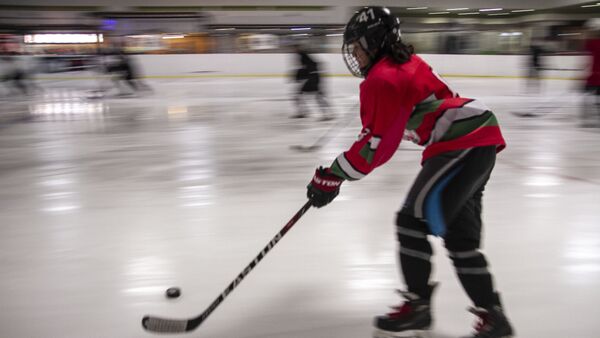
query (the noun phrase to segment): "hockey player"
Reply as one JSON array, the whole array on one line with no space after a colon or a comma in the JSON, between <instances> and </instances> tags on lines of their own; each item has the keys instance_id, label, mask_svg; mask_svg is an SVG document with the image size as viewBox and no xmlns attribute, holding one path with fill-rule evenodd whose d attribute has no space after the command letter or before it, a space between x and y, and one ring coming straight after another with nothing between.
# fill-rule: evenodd
<instances>
[{"instance_id":1,"label":"hockey player","mask_svg":"<svg viewBox=\"0 0 600 338\"><path fill-rule=\"evenodd\" d=\"M5 69L1 75L0 73L0 82L6 82L10 84L15 88L19 90L23 94L30 94L30 87L27 80L27 73L24 69L22 62L22 60L20 60L18 55L0 55L0 61Z\"/></svg>"},{"instance_id":2,"label":"hockey player","mask_svg":"<svg viewBox=\"0 0 600 338\"><path fill-rule=\"evenodd\" d=\"M297 113L291 117L298 118L302 118L306 117L307 112L306 101L305 103L306 97L314 95L322 114L321 120L326 121L330 120L334 117L331 114L331 108L322 88L320 72L318 63L308 54L305 48L300 45L295 45L294 48L298 58L299 67L294 74L295 81L299 83L299 87L294 100L297 106Z\"/></svg>"},{"instance_id":3,"label":"hockey player","mask_svg":"<svg viewBox=\"0 0 600 338\"><path fill-rule=\"evenodd\" d=\"M496 154L506 146L496 118L480 101L460 97L408 46L402 42L399 28L400 20L381 7L367 7L354 14L345 28L342 51L348 68L354 75L365 78L360 87L360 114L363 127L357 141L346 151L339 155L329 168L318 168L307 188L307 195L315 207L324 207L336 197L343 182L361 179L391 158L403 138L425 147L422 157L422 168L397 216L396 227L401 268L408 291L402 293L406 300L392 312L374 319L374 337L412 337L429 329L432 323L431 300L436 283L430 282L432 248L427 235L442 237L459 279L474 306L470 311L480 318L470 338L490 338L511 337L513 332L502 306L484 255L479 251L481 230L481 205L482 193L494 166Z\"/></svg>"},{"instance_id":4,"label":"hockey player","mask_svg":"<svg viewBox=\"0 0 600 338\"><path fill-rule=\"evenodd\" d=\"M115 85L120 91L119 96L125 96L141 91L152 92L152 88L143 81L134 62L133 58L132 58L123 51L111 53L108 62L105 59L105 69L106 73L110 74ZM120 85L121 81L129 86L134 92L123 91Z\"/></svg>"}]
</instances>

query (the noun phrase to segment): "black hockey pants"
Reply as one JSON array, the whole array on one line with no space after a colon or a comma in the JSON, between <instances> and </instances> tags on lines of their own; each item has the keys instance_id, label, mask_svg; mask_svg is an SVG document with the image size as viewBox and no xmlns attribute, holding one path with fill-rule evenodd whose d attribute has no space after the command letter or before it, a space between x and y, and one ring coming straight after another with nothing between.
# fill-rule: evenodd
<instances>
[{"instance_id":1,"label":"black hockey pants","mask_svg":"<svg viewBox=\"0 0 600 338\"><path fill-rule=\"evenodd\" d=\"M426 236L433 235L442 237L450 258L453 262L459 279L467 294L476 306L488 308L493 305L500 305L499 295L494 290L493 281L484 256L479 250L482 224L481 219L481 204L482 194L495 163L496 151L495 146L487 146L440 154L426 161L416 179L397 218L397 235L400 245L400 261L403 275L409 291L417 294L422 298L430 298L429 278L431 271L431 258L433 250Z\"/></svg>"}]
</instances>

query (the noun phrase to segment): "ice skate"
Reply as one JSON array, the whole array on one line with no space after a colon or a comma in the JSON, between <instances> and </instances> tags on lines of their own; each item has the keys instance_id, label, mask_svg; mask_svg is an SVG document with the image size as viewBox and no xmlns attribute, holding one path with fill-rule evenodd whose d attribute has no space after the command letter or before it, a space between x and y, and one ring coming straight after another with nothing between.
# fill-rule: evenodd
<instances>
[{"instance_id":1,"label":"ice skate","mask_svg":"<svg viewBox=\"0 0 600 338\"><path fill-rule=\"evenodd\" d=\"M385 315L376 317L374 321L375 330L373 334L373 338L410 338L414 337L421 338L430 338L429 332L432 322L430 299L423 299L413 293L409 292L399 291L399 293L407 300L399 306L393 307L393 311ZM435 286L433 285L430 292L432 292Z\"/></svg>"},{"instance_id":2,"label":"ice skate","mask_svg":"<svg viewBox=\"0 0 600 338\"><path fill-rule=\"evenodd\" d=\"M508 320L500 306L495 306L489 309L479 308L470 308L469 311L480 318L475 327L475 332L471 335L462 338L512 338L514 334L513 330Z\"/></svg>"}]
</instances>

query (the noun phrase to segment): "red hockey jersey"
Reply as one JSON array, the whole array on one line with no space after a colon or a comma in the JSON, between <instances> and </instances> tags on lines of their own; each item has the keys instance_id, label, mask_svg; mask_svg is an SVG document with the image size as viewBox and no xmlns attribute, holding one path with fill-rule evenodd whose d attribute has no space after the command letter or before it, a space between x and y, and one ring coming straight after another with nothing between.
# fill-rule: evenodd
<instances>
[{"instance_id":1,"label":"red hockey jersey","mask_svg":"<svg viewBox=\"0 0 600 338\"><path fill-rule=\"evenodd\" d=\"M496 145L499 152L505 145L496 117L487 107L477 100L458 97L440 77L418 55L413 55L410 61L399 65L386 56L373 66L360 86L360 113L363 128L356 142L346 151L338 156L331 167L333 173L348 180L358 180L389 160L396 151L403 138L425 146L422 162L433 156L446 152L480 146Z\"/></svg>"}]
</instances>

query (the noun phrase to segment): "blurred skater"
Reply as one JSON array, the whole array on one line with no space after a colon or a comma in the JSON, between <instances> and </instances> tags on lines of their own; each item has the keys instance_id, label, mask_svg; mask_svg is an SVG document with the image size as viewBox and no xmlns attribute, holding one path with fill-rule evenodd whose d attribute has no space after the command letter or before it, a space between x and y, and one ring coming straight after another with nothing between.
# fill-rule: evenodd
<instances>
[{"instance_id":1,"label":"blurred skater","mask_svg":"<svg viewBox=\"0 0 600 338\"><path fill-rule=\"evenodd\" d=\"M322 115L321 120L325 121L333 119L331 111L331 107L321 87L321 77L319 73L319 65L307 52L301 45L295 45L294 48L298 58L299 67L295 73L295 81L299 83L299 86L294 99L297 107L297 113L291 117L298 118L303 118L307 116L308 108L306 102L306 98L313 95L320 108Z\"/></svg>"},{"instance_id":2,"label":"blurred skater","mask_svg":"<svg viewBox=\"0 0 600 338\"><path fill-rule=\"evenodd\" d=\"M530 55L528 67L527 88L535 93L540 93L542 76L542 72L544 69L543 59L544 49L542 43L539 39L534 39L531 43L529 50L530 51Z\"/></svg>"},{"instance_id":3,"label":"blurred skater","mask_svg":"<svg viewBox=\"0 0 600 338\"><path fill-rule=\"evenodd\" d=\"M110 75L113 82L119 91L119 95L130 95L139 92L152 92L152 88L142 80L139 73L139 69L132 58L124 52L120 51L119 52L110 54L104 61L104 68L106 73ZM130 91L124 90L122 83L129 87Z\"/></svg>"},{"instance_id":4,"label":"blurred skater","mask_svg":"<svg viewBox=\"0 0 600 338\"><path fill-rule=\"evenodd\" d=\"M29 94L31 89L27 81L27 74L25 69L21 61L17 55L0 55L0 61L2 64L2 73L0 77L1 82L8 84L10 90L15 89L22 94Z\"/></svg>"}]
</instances>

